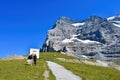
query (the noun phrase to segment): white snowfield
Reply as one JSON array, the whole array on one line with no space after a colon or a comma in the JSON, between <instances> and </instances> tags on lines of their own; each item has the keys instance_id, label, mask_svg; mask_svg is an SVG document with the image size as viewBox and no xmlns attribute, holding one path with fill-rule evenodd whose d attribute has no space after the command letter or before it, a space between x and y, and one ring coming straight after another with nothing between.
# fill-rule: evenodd
<instances>
[{"instance_id":1,"label":"white snowfield","mask_svg":"<svg viewBox=\"0 0 120 80\"><path fill-rule=\"evenodd\" d=\"M69 39L65 39L61 42L66 43L74 42L74 40L76 40L83 43L87 44L92 43L100 43L96 41L86 40L82 40L75 37L79 35L71 35L73 36Z\"/></svg>"},{"instance_id":2,"label":"white snowfield","mask_svg":"<svg viewBox=\"0 0 120 80\"><path fill-rule=\"evenodd\" d=\"M115 16L114 16L107 18L107 20L111 20L115 18Z\"/></svg>"},{"instance_id":3,"label":"white snowfield","mask_svg":"<svg viewBox=\"0 0 120 80\"><path fill-rule=\"evenodd\" d=\"M120 17L120 15L116 15L118 16L113 16L106 19L108 20L112 20L117 17Z\"/></svg>"},{"instance_id":4,"label":"white snowfield","mask_svg":"<svg viewBox=\"0 0 120 80\"><path fill-rule=\"evenodd\" d=\"M72 24L72 26L76 26L75 27L84 25L86 23L82 22L84 23L76 23Z\"/></svg>"},{"instance_id":5,"label":"white snowfield","mask_svg":"<svg viewBox=\"0 0 120 80\"><path fill-rule=\"evenodd\" d=\"M75 75L70 71L66 69L62 66L56 63L49 61L47 61L49 67L55 76L56 78L56 80L82 80L82 78L80 78L80 77Z\"/></svg>"},{"instance_id":6,"label":"white snowfield","mask_svg":"<svg viewBox=\"0 0 120 80\"><path fill-rule=\"evenodd\" d=\"M120 27L120 24L117 24L113 23L114 26L119 27Z\"/></svg>"},{"instance_id":7,"label":"white snowfield","mask_svg":"<svg viewBox=\"0 0 120 80\"><path fill-rule=\"evenodd\" d=\"M115 25L113 26L120 27L120 21L114 21L113 19L117 17L115 16L113 16L106 19L111 22L113 22L115 22L111 24ZM116 16L119 17L120 17L120 15ZM113 21L111 21L111 20L112 20Z\"/></svg>"},{"instance_id":8,"label":"white snowfield","mask_svg":"<svg viewBox=\"0 0 120 80\"><path fill-rule=\"evenodd\" d=\"M66 43L68 43L75 42L70 39L65 39L61 42Z\"/></svg>"}]
</instances>

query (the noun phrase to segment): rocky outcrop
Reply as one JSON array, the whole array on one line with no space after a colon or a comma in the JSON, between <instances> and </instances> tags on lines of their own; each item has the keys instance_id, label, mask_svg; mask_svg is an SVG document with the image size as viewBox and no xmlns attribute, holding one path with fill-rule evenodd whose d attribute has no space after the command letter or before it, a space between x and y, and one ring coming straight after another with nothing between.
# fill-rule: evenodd
<instances>
[{"instance_id":1,"label":"rocky outcrop","mask_svg":"<svg viewBox=\"0 0 120 80\"><path fill-rule=\"evenodd\" d=\"M92 16L85 20L81 21L75 21L71 19L65 17L61 17L56 23L52 29L48 31L47 38L43 45L41 49L42 52L55 52L53 51L64 53L71 55L74 55L79 57L81 55L85 55L91 58L95 58L96 60L95 56L99 54L103 54L101 55L104 56L104 60L106 57L106 60L119 60L120 56L120 15L117 15L106 19L98 16Z\"/></svg>"}]
</instances>

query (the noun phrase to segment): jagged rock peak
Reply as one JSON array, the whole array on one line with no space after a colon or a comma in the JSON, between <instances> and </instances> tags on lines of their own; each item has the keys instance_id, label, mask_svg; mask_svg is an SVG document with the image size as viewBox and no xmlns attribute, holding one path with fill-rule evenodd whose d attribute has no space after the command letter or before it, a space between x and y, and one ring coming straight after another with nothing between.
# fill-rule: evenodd
<instances>
[{"instance_id":1,"label":"jagged rock peak","mask_svg":"<svg viewBox=\"0 0 120 80\"><path fill-rule=\"evenodd\" d=\"M71 19L65 16L61 16L60 19L63 20L71 20Z\"/></svg>"},{"instance_id":2,"label":"jagged rock peak","mask_svg":"<svg viewBox=\"0 0 120 80\"><path fill-rule=\"evenodd\" d=\"M61 16L59 20L69 21L74 22L76 22L70 18L63 16Z\"/></svg>"},{"instance_id":3,"label":"jagged rock peak","mask_svg":"<svg viewBox=\"0 0 120 80\"><path fill-rule=\"evenodd\" d=\"M107 20L101 17L97 16L90 16L89 18L84 21L88 22L99 23L100 22L107 21Z\"/></svg>"},{"instance_id":4,"label":"jagged rock peak","mask_svg":"<svg viewBox=\"0 0 120 80\"><path fill-rule=\"evenodd\" d=\"M63 16L61 17L57 20L56 25L59 24L71 24L77 22L67 17Z\"/></svg>"},{"instance_id":5,"label":"jagged rock peak","mask_svg":"<svg viewBox=\"0 0 120 80\"><path fill-rule=\"evenodd\" d=\"M102 20L100 19L104 19L102 17L98 16L91 16L87 19L93 20L98 19Z\"/></svg>"},{"instance_id":6,"label":"jagged rock peak","mask_svg":"<svg viewBox=\"0 0 120 80\"><path fill-rule=\"evenodd\" d=\"M120 14L117 14L116 17L120 17Z\"/></svg>"}]
</instances>

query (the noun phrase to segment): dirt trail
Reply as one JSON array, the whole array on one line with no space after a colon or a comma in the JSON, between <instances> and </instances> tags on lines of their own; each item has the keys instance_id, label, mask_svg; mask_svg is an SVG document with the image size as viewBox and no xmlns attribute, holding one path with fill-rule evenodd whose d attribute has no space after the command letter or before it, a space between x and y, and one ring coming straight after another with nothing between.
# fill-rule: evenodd
<instances>
[{"instance_id":1,"label":"dirt trail","mask_svg":"<svg viewBox=\"0 0 120 80\"><path fill-rule=\"evenodd\" d=\"M82 80L82 78L81 78L78 76L77 76L70 71L66 69L62 66L56 63L49 61L47 61L49 67L55 76L56 78L56 80Z\"/></svg>"}]
</instances>

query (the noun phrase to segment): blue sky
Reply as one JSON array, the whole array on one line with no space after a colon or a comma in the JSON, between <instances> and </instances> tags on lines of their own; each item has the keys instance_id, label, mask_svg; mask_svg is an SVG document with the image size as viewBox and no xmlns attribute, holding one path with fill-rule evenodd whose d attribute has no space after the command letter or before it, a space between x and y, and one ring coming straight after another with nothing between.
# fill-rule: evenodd
<instances>
[{"instance_id":1,"label":"blue sky","mask_svg":"<svg viewBox=\"0 0 120 80\"><path fill-rule=\"evenodd\" d=\"M14 54L18 54L20 55L27 54L29 50L29 48L37 48L39 49L42 45L46 37L47 31L52 28L56 21L59 17L64 16L71 18L75 20L82 20L87 18L92 15L97 15L102 17L105 18L118 14L120 14L120 0L1 0L0 3L0 58Z\"/></svg>"}]
</instances>

